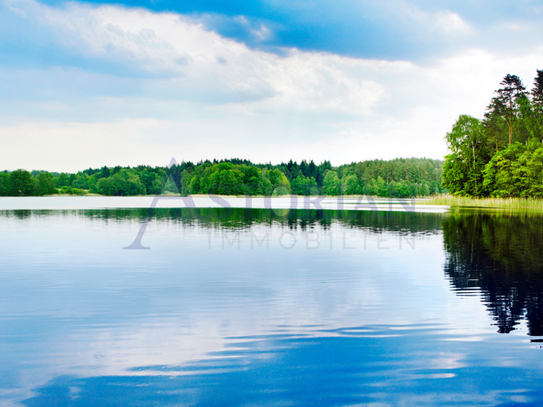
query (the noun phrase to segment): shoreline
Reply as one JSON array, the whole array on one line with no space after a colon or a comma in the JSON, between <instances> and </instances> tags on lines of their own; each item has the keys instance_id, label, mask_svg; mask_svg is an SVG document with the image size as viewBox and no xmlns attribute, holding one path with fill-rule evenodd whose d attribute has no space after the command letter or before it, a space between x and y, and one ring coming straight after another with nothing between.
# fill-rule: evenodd
<instances>
[{"instance_id":1,"label":"shoreline","mask_svg":"<svg viewBox=\"0 0 543 407\"><path fill-rule=\"evenodd\" d=\"M504 211L529 212L538 212L543 213L543 199L539 198L495 198L489 197L483 198L479 198L460 196L456 196L448 194L444 194L439 196L429 197L419 203L422 205L445 205L455 209L457 208L474 209L488 209Z\"/></svg>"},{"instance_id":2,"label":"shoreline","mask_svg":"<svg viewBox=\"0 0 543 407\"><path fill-rule=\"evenodd\" d=\"M300 195L268 196L252 196L208 195L196 194L183 197L179 195L170 194L155 196L151 195L129 196L105 196L96 194L80 195L60 195L17 197L0 197L0 211L11 210L54 210L155 208L232 208L320 210L365 210L445 213L461 210L479 210L502 211L522 213L543 213L543 199L533 198L477 198L447 195L412 198L388 198L364 195L334 196L304 196Z\"/></svg>"},{"instance_id":3,"label":"shoreline","mask_svg":"<svg viewBox=\"0 0 543 407\"><path fill-rule=\"evenodd\" d=\"M410 199L382 198L370 196L353 196L339 197L317 196L296 196L296 195L276 197L251 196L247 197L229 196L192 195L185 197L174 195L122 197L88 196L53 196L40 197L0 197L0 210L66 210L89 209L172 208L235 208L258 209L343 210L363 210L417 212L442 213L448 212L450 207L446 205L434 205L426 203L421 199Z\"/></svg>"}]
</instances>

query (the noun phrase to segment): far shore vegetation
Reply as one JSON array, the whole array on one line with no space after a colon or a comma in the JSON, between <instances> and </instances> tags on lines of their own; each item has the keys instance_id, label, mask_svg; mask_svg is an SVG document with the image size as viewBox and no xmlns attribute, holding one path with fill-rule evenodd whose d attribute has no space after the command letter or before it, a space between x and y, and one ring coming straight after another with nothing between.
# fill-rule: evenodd
<instances>
[{"instance_id":1,"label":"far shore vegetation","mask_svg":"<svg viewBox=\"0 0 543 407\"><path fill-rule=\"evenodd\" d=\"M91 168L77 173L62 173L21 170L0 172L0 196L42 196L55 194L121 196L155 195L160 194L179 194L183 195L202 194L259 196L304 195L367 195L396 198L410 198L447 192L441 185L442 161L423 158L394 159L392 160L371 160L334 167L327 161L317 164L308 161L282 163L278 165L266 164L255 164L247 160L238 159L206 161L196 163L184 162L168 167L152 167L148 166Z\"/></svg>"}]
</instances>

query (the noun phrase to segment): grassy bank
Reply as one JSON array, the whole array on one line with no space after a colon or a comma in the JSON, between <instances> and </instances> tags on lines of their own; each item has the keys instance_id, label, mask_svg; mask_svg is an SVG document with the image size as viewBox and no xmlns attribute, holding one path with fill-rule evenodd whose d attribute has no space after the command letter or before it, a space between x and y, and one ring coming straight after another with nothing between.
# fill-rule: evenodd
<instances>
[{"instance_id":1,"label":"grassy bank","mask_svg":"<svg viewBox=\"0 0 543 407\"><path fill-rule=\"evenodd\" d=\"M543 212L543 199L527 198L477 198L457 196L447 194L443 194L426 198L419 201L420 204L437 205L447 205L457 207L473 207L490 208L526 211L526 210Z\"/></svg>"}]
</instances>

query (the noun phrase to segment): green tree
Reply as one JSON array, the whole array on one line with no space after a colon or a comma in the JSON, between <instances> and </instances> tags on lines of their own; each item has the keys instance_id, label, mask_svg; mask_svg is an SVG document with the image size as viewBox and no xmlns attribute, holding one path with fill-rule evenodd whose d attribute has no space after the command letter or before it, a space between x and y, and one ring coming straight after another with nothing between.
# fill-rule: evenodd
<instances>
[{"instance_id":1,"label":"green tree","mask_svg":"<svg viewBox=\"0 0 543 407\"><path fill-rule=\"evenodd\" d=\"M503 86L497 90L498 96L494 98L494 105L497 113L503 117L508 125L509 139L509 145L512 145L514 124L519 114L519 108L517 101L524 93L525 89L520 78L515 75L507 74L499 85Z\"/></svg>"},{"instance_id":2,"label":"green tree","mask_svg":"<svg viewBox=\"0 0 543 407\"><path fill-rule=\"evenodd\" d=\"M153 172L152 177L148 177L148 181L152 181L148 189L146 189L147 194L155 195L159 195L163 193L165 189L165 177L158 174L159 173L154 173Z\"/></svg>"},{"instance_id":3,"label":"green tree","mask_svg":"<svg viewBox=\"0 0 543 407\"><path fill-rule=\"evenodd\" d=\"M525 152L526 147L520 143L516 143L503 150L497 152L483 170L484 178L483 186L486 194L496 197L503 197L518 196L520 192L519 189L519 181L518 158Z\"/></svg>"},{"instance_id":4,"label":"green tree","mask_svg":"<svg viewBox=\"0 0 543 407\"><path fill-rule=\"evenodd\" d=\"M37 195L41 196L46 195L56 194L57 190L54 184L55 178L53 174L42 172L36 177L37 189Z\"/></svg>"},{"instance_id":5,"label":"green tree","mask_svg":"<svg viewBox=\"0 0 543 407\"><path fill-rule=\"evenodd\" d=\"M135 171L128 169L122 169L109 178L101 178L97 183L96 188L100 194L108 196L128 196L141 195L145 193L144 187Z\"/></svg>"},{"instance_id":6,"label":"green tree","mask_svg":"<svg viewBox=\"0 0 543 407\"><path fill-rule=\"evenodd\" d=\"M484 134L482 123L476 118L466 115L461 115L453 127L451 132L447 133L446 138L449 149L452 153L447 155L443 168L443 186L448 189L451 193L455 194L479 196L483 195L483 176L482 171L490 159L491 154L485 133Z\"/></svg>"},{"instance_id":7,"label":"green tree","mask_svg":"<svg viewBox=\"0 0 543 407\"><path fill-rule=\"evenodd\" d=\"M9 196L11 191L10 177L9 173L5 172L0 172L0 196Z\"/></svg>"},{"instance_id":8,"label":"green tree","mask_svg":"<svg viewBox=\"0 0 543 407\"><path fill-rule=\"evenodd\" d=\"M376 181L376 195L382 197L389 197L388 186L386 182L383 178L379 176Z\"/></svg>"},{"instance_id":9,"label":"green tree","mask_svg":"<svg viewBox=\"0 0 543 407\"><path fill-rule=\"evenodd\" d=\"M271 187L271 183L269 180L265 180L262 174L262 171L256 167L252 166L240 166L240 170L243 172L242 182L245 188L245 195L264 195Z\"/></svg>"},{"instance_id":10,"label":"green tree","mask_svg":"<svg viewBox=\"0 0 543 407\"><path fill-rule=\"evenodd\" d=\"M70 178L68 174L66 173L61 173L55 180L55 187L57 188L61 188L64 186L70 186Z\"/></svg>"},{"instance_id":11,"label":"green tree","mask_svg":"<svg viewBox=\"0 0 543 407\"><path fill-rule=\"evenodd\" d=\"M71 186L75 188L82 189L87 189L89 188L88 183L89 176L85 173L79 173L75 176L75 180L72 182Z\"/></svg>"},{"instance_id":12,"label":"green tree","mask_svg":"<svg viewBox=\"0 0 543 407\"><path fill-rule=\"evenodd\" d=\"M173 177L167 177L165 183L163 179L162 182L162 186L163 184L162 193L179 194L179 191L177 187L177 184L174 182ZM159 184L158 181L156 186L160 185Z\"/></svg>"},{"instance_id":13,"label":"green tree","mask_svg":"<svg viewBox=\"0 0 543 407\"><path fill-rule=\"evenodd\" d=\"M190 186L193 176L192 172L187 169L183 170L180 177L180 181L181 189L180 191L181 195L186 196L190 193Z\"/></svg>"},{"instance_id":14,"label":"green tree","mask_svg":"<svg viewBox=\"0 0 543 407\"><path fill-rule=\"evenodd\" d=\"M397 197L402 198L406 198L414 196L413 189L409 183L403 180L401 180L397 183L396 187L397 193Z\"/></svg>"},{"instance_id":15,"label":"green tree","mask_svg":"<svg viewBox=\"0 0 543 407\"><path fill-rule=\"evenodd\" d=\"M356 195L361 193L362 192L360 186L357 175L351 174L346 176L342 177L341 190L343 195Z\"/></svg>"},{"instance_id":16,"label":"green tree","mask_svg":"<svg viewBox=\"0 0 543 407\"><path fill-rule=\"evenodd\" d=\"M101 173L99 172L90 176L87 181L89 192L94 193L98 193L97 188L97 183L100 178L101 180Z\"/></svg>"},{"instance_id":17,"label":"green tree","mask_svg":"<svg viewBox=\"0 0 543 407\"><path fill-rule=\"evenodd\" d=\"M532 99L532 106L534 114L535 127L539 129L539 133L537 137L543 144L543 70L537 70L537 75L534 80L534 86L531 91Z\"/></svg>"},{"instance_id":18,"label":"green tree","mask_svg":"<svg viewBox=\"0 0 543 407\"><path fill-rule=\"evenodd\" d=\"M325 175L323 182L323 190L326 195L332 196L336 196L341 194L341 182L338 177L337 172L332 170L328 170Z\"/></svg>"},{"instance_id":19,"label":"green tree","mask_svg":"<svg viewBox=\"0 0 543 407\"><path fill-rule=\"evenodd\" d=\"M10 196L34 196L36 193L36 182L31 173L25 170L19 169L10 173Z\"/></svg>"},{"instance_id":20,"label":"green tree","mask_svg":"<svg viewBox=\"0 0 543 407\"><path fill-rule=\"evenodd\" d=\"M537 197L538 198L543 198L543 147L539 147L534 150L526 160L525 171L526 184L523 190L525 196Z\"/></svg>"},{"instance_id":21,"label":"green tree","mask_svg":"<svg viewBox=\"0 0 543 407\"><path fill-rule=\"evenodd\" d=\"M314 177L309 178L302 176L304 175L300 175L291 182L292 193L296 195L303 195L307 196L312 195L318 195L319 191L318 190L318 186L316 181Z\"/></svg>"},{"instance_id":22,"label":"green tree","mask_svg":"<svg viewBox=\"0 0 543 407\"><path fill-rule=\"evenodd\" d=\"M375 179L372 179L365 183L363 190L363 193L366 195L374 196L378 195L379 189L379 187Z\"/></svg>"},{"instance_id":23,"label":"green tree","mask_svg":"<svg viewBox=\"0 0 543 407\"><path fill-rule=\"evenodd\" d=\"M516 126L517 140L526 144L527 144L528 140L533 138L541 140L541 130L536 111L534 109L532 104L527 95L525 94L518 98L517 103L519 107L518 125Z\"/></svg>"},{"instance_id":24,"label":"green tree","mask_svg":"<svg viewBox=\"0 0 543 407\"><path fill-rule=\"evenodd\" d=\"M487 107L487 111L484 116L483 122L484 132L487 137L489 142L493 144L496 152L506 143L508 130L507 129L507 124L503 117L499 115L493 103L492 103Z\"/></svg>"},{"instance_id":25,"label":"green tree","mask_svg":"<svg viewBox=\"0 0 543 407\"><path fill-rule=\"evenodd\" d=\"M204 193L208 193L222 195L242 195L246 192L243 183L243 172L230 163L221 163L208 168L204 174L204 176L201 182L204 189Z\"/></svg>"},{"instance_id":26,"label":"green tree","mask_svg":"<svg viewBox=\"0 0 543 407\"><path fill-rule=\"evenodd\" d=\"M271 194L274 196L278 196L290 194L291 190L290 182L289 181L285 174L280 171L276 169L273 169L266 172L266 176L269 180L271 185L271 190L272 190Z\"/></svg>"}]
</instances>

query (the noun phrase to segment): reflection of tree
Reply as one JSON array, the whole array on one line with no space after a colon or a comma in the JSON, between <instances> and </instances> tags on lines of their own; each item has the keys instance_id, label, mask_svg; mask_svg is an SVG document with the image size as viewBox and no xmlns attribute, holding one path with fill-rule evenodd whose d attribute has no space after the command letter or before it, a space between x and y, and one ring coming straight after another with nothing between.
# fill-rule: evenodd
<instances>
[{"instance_id":1,"label":"reflection of tree","mask_svg":"<svg viewBox=\"0 0 543 407\"><path fill-rule=\"evenodd\" d=\"M467 293L473 287L480 287L484 301L495 320L499 333L510 333L524 316L527 321L530 336L543 336L543 252L541 246L543 242L543 217L513 216L479 213L452 215L443 220L444 244L448 255L445 271L455 288L461 293Z\"/></svg>"},{"instance_id":2,"label":"reflection of tree","mask_svg":"<svg viewBox=\"0 0 543 407\"><path fill-rule=\"evenodd\" d=\"M30 217L57 216L79 216L95 220L110 221L133 221L142 222L148 215L150 221L177 223L188 226L198 226L216 228L233 228L240 229L249 228L253 225L264 224L274 224L293 229L305 230L317 226L327 229L335 222L349 228L364 229L375 233L388 232L396 232L400 234L437 234L440 228L443 215L439 214L408 212L333 210L291 210L283 212L279 210L234 208L157 208L153 209L141 208L135 209L66 210L12 211L0 211L0 216L17 218L22 219Z\"/></svg>"}]
</instances>

